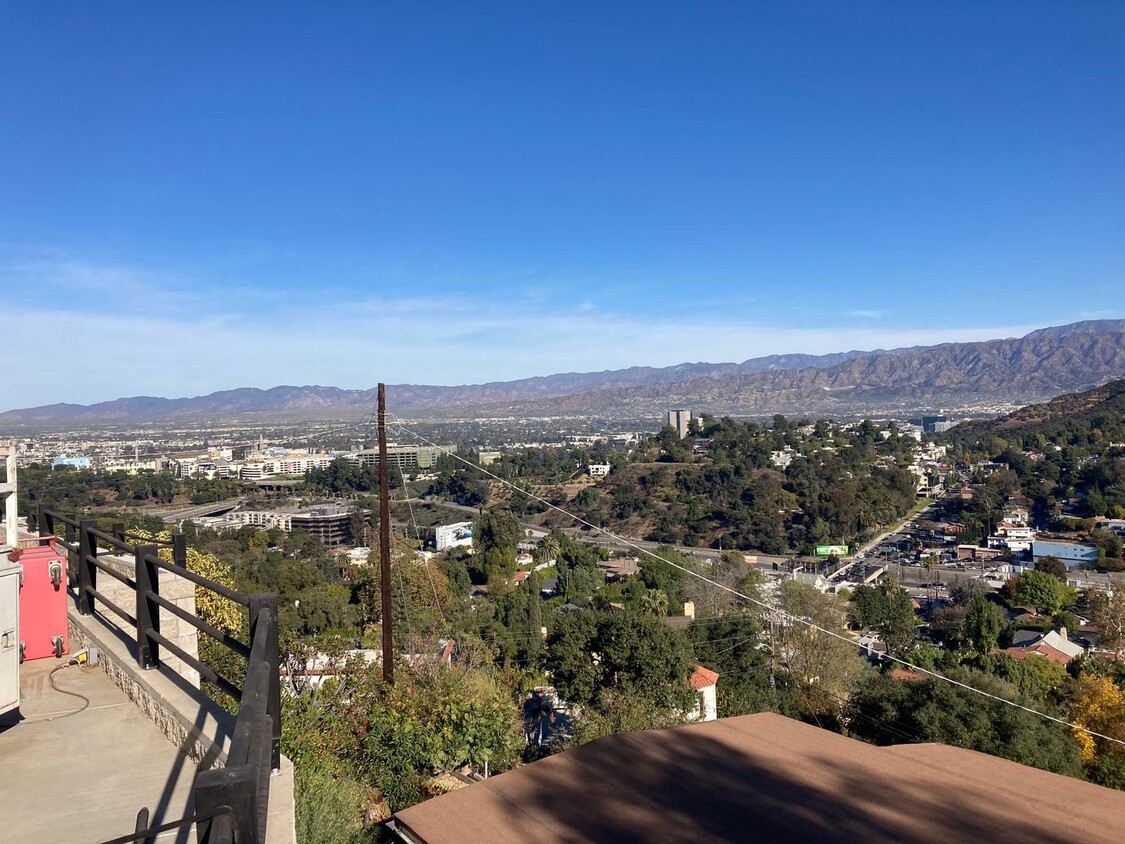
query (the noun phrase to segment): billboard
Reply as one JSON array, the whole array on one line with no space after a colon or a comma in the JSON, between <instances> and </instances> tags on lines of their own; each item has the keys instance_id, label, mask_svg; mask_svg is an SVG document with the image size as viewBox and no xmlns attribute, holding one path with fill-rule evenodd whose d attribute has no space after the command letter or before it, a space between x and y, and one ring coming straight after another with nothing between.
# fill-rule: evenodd
<instances>
[{"instance_id":1,"label":"billboard","mask_svg":"<svg viewBox=\"0 0 1125 844\"><path fill-rule=\"evenodd\" d=\"M815 555L819 557L838 556L842 557L848 555L848 545L817 545L815 551Z\"/></svg>"}]
</instances>

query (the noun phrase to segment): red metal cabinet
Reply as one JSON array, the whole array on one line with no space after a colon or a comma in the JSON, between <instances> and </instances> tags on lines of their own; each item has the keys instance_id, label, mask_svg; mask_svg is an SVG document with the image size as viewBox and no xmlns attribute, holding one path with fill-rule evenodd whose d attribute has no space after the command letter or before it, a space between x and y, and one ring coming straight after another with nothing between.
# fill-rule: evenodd
<instances>
[{"instance_id":1,"label":"red metal cabinet","mask_svg":"<svg viewBox=\"0 0 1125 844\"><path fill-rule=\"evenodd\" d=\"M19 597L20 641L25 660L62 656L69 653L69 643L67 619L66 558L56 549L54 537L41 539L41 544L36 547L20 548L18 560L23 569L23 582Z\"/></svg>"}]
</instances>

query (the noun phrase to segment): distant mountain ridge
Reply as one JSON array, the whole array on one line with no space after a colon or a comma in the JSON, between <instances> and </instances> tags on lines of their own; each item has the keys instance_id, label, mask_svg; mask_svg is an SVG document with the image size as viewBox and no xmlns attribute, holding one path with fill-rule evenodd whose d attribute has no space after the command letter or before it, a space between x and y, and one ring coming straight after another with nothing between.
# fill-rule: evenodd
<instances>
[{"instance_id":1,"label":"distant mountain ridge","mask_svg":"<svg viewBox=\"0 0 1125 844\"><path fill-rule=\"evenodd\" d=\"M733 415L762 415L776 412L806 414L844 415L977 406L991 402L1021 405L1125 377L1125 322L1098 325L1099 333L1068 332L1062 326L1052 334L1034 332L1023 338L951 344L861 355L830 367L759 372L706 381L699 379L671 384L659 384L617 392L579 395L537 404L540 413L577 413L588 407L610 408L690 406ZM527 407L513 406L512 413L527 412Z\"/></svg>"},{"instance_id":2,"label":"distant mountain ridge","mask_svg":"<svg viewBox=\"0 0 1125 844\"><path fill-rule=\"evenodd\" d=\"M664 368L640 367L592 373L565 373L504 382L457 386L387 385L388 405L396 412L440 416L598 414L648 416L674 404L719 413L750 415L774 413L850 413L859 408L888 412L910 406L949 406L992 399L1023 404L1125 377L1125 320L1097 320L1036 330L1021 338L887 350L853 351L823 355L774 355L733 363L686 363ZM130 397L89 405L57 404L0 413L0 426L78 423L117 423L178 418L238 416L253 414L308 418L369 412L376 402L376 389L350 390L327 386L282 386L266 389L244 387L192 398Z\"/></svg>"}]
</instances>

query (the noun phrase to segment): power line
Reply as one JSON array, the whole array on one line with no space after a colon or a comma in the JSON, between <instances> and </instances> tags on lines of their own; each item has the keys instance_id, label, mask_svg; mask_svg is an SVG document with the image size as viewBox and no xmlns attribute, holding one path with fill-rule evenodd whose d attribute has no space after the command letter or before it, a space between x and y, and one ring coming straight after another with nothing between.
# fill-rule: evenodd
<instances>
[{"instance_id":1,"label":"power line","mask_svg":"<svg viewBox=\"0 0 1125 844\"><path fill-rule=\"evenodd\" d=\"M431 586L435 601L435 605L443 625L447 622L438 595L429 562L424 560L423 565ZM420 534L411 501L410 501L408 494L406 500L412 524L413 524L416 540L421 542ZM403 490L405 494L407 490L403 469L400 463L398 467Z\"/></svg>"},{"instance_id":2,"label":"power line","mask_svg":"<svg viewBox=\"0 0 1125 844\"><path fill-rule=\"evenodd\" d=\"M439 450L501 483L525 494L549 508L638 552L665 563L713 586L786 619L842 641L855 648L856 642L846 636L784 611L709 578L691 569L666 559L628 539L621 537L562 508L461 457L455 453L408 428L401 419L395 419L398 429ZM977 688L968 684L914 664L888 653L884 658L915 671L964 689L970 692L1022 710L1036 716L1125 747L1125 741L1092 730L1033 708Z\"/></svg>"}]
</instances>

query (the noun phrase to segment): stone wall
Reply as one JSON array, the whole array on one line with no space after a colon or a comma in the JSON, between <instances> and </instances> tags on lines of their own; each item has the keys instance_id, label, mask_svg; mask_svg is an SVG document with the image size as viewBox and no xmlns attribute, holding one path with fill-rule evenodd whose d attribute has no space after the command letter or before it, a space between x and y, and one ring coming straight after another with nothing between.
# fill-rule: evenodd
<instances>
[{"instance_id":1,"label":"stone wall","mask_svg":"<svg viewBox=\"0 0 1125 844\"><path fill-rule=\"evenodd\" d=\"M194 617L196 613L195 604L195 584L165 569L158 569L158 590L159 595ZM192 657L198 658L198 632L194 626L161 607L159 632ZM136 615L136 598L134 590L105 572L98 571L96 588L110 600L132 615ZM160 663L174 671L196 688L200 688L200 676L198 671L164 647L160 649ZM100 554L98 560L131 579L135 573L134 559ZM107 618L120 622L122 630L135 637L135 630L112 610L108 608L100 608Z\"/></svg>"}]
</instances>

